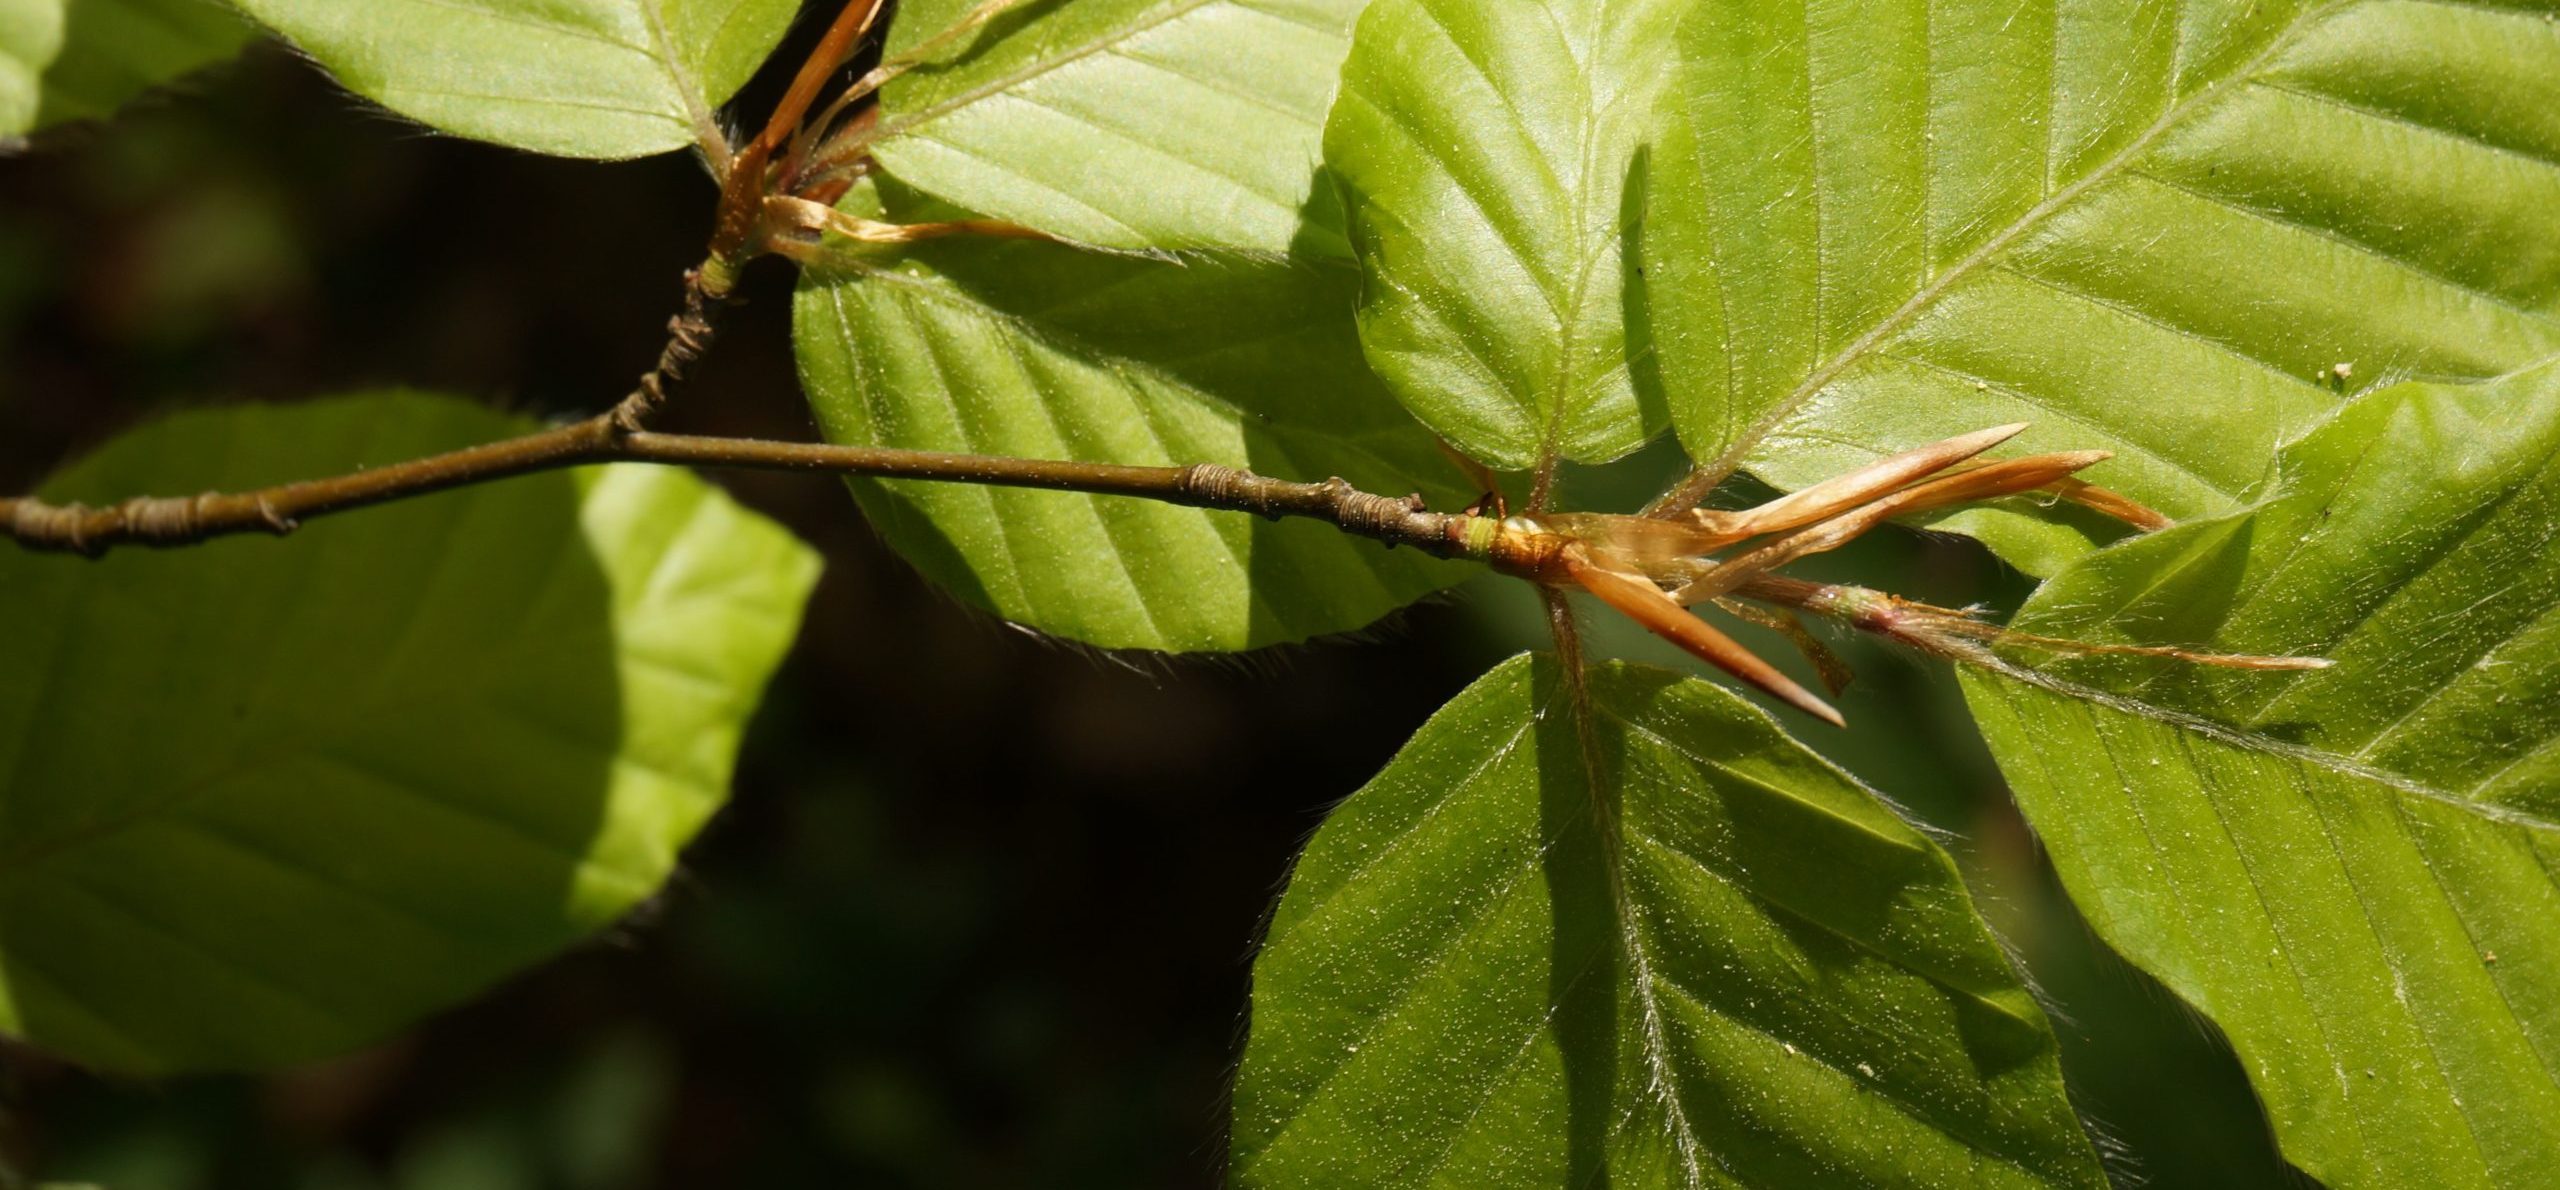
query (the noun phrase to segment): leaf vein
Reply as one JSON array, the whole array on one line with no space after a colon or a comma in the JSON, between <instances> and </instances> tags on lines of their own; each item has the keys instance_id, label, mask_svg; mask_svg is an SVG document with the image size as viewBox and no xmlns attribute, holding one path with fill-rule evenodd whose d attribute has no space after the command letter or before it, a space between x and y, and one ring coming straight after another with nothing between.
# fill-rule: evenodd
<instances>
[{"instance_id":1,"label":"leaf vein","mask_svg":"<svg viewBox=\"0 0 2560 1190\"><path fill-rule=\"evenodd\" d=\"M1752 429L1737 439L1711 469L1728 471L1750 454L1763 438L1821 392L1867 352L1892 340L1961 280L2005 255L2017 241L2105 181L2140 160L2159 138L2224 89L2256 73L2306 25L2342 1L2333 2L2300 15L2243 69L2171 104L2146 130L2082 177L2049 194L1823 363L1792 391L1766 411ZM1811 60L1809 32L1807 56Z\"/></svg>"}]
</instances>

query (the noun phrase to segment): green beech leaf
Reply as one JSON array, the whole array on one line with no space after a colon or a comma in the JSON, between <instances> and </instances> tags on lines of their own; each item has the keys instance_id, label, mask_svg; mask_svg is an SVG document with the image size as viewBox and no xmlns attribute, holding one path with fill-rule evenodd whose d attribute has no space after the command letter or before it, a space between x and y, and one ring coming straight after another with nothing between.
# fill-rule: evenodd
<instances>
[{"instance_id":1,"label":"green beech leaf","mask_svg":"<svg viewBox=\"0 0 2560 1190\"><path fill-rule=\"evenodd\" d=\"M1369 492L1423 492L1444 508L1473 497L1453 467L1362 367L1348 313L1353 278L1348 266L1217 255L1166 261L1102 255L1044 243L946 241L899 257L806 274L795 311L803 384L827 438L845 443L1138 465L1224 463L1283 478L1318 480L1338 474ZM889 541L933 580L1010 620L1091 644L1168 650L1236 650L1354 629L1472 572L1472 568L1378 545L1313 521L1277 522L1138 499L934 483L855 481L854 492Z\"/></svg>"},{"instance_id":2,"label":"green beech leaf","mask_svg":"<svg viewBox=\"0 0 2560 1190\"><path fill-rule=\"evenodd\" d=\"M1434 716L1380 776L1334 812L1301 859L1254 970L1252 1025L1235 1097L1234 1178L1240 1186L1522 1187L1755 1185L2102 1186L2106 1179L2063 1094L2050 1027L1977 914L1950 858L1854 780L1787 738L1769 718L1718 687L1654 669L1608 664L1589 673L1596 726L1587 763L1553 662L1520 658L1495 669Z\"/></svg>"},{"instance_id":3,"label":"green beech leaf","mask_svg":"<svg viewBox=\"0 0 2560 1190\"><path fill-rule=\"evenodd\" d=\"M2560 688L2560 362L2479 387L2407 384L2369 394L2282 456L2282 492L2262 509L2165 531L2086 558L2051 581L2019 616L2019 626L2043 634L2332 657L2334 669L2290 676L2111 661L2061 664L2035 680L1968 673L1970 703L2076 903L2111 944L2211 1016L2231 1038L2267 1106L2286 1156L2330 1187L2485 1187L2539 1184L2560 1158Z\"/></svg>"},{"instance_id":4,"label":"green beech leaf","mask_svg":"<svg viewBox=\"0 0 2560 1190\"><path fill-rule=\"evenodd\" d=\"M610 159L636 157L682 148L718 131L715 109L744 84L780 40L800 6L795 0L267 0L233 2L319 60L349 89L442 131L555 155Z\"/></svg>"},{"instance_id":5,"label":"green beech leaf","mask_svg":"<svg viewBox=\"0 0 2560 1190\"><path fill-rule=\"evenodd\" d=\"M43 77L48 67L61 52L65 35L65 0L0 0L0 137L15 137L35 127L44 100Z\"/></svg>"},{"instance_id":6,"label":"green beech leaf","mask_svg":"<svg viewBox=\"0 0 2560 1190\"><path fill-rule=\"evenodd\" d=\"M0 675L0 1029L88 1065L133 1074L262 1067L323 1056L373 1041L611 923L660 886L684 843L723 800L743 723L792 635L817 565L806 547L680 470L620 467L525 477L318 521L286 540L230 539L174 552L121 551L99 562L14 551L0 555L0 613L13 627ZM521 431L522 422L449 399L383 395L309 405L186 413L117 441L50 485L59 499L234 488L376 464Z\"/></svg>"},{"instance_id":7,"label":"green beech leaf","mask_svg":"<svg viewBox=\"0 0 2560 1190\"><path fill-rule=\"evenodd\" d=\"M1326 162L1343 184L1355 248L1368 277L1360 312L1361 335L1371 362L1415 414L1463 452L1496 467L1522 470L1550 457L1599 462L1633 450L1663 424L1646 351L1627 334L1635 203L1627 200L1661 86L1673 62L1672 30L1684 0L1525 0L1497 5L1457 0L1378 0L1362 16L1325 134Z\"/></svg>"},{"instance_id":8,"label":"green beech leaf","mask_svg":"<svg viewBox=\"0 0 2560 1190\"><path fill-rule=\"evenodd\" d=\"M2021 447L2114 449L2090 477L2182 519L2231 511L2254 498L2273 448L2317 422L2353 388L2398 375L2485 378L2560 349L2560 5L2512 4L2070 0L2020 4L1870 0L1849 5L1703 3L1682 31L1686 62L1654 164L1642 250L1660 367L1682 443L1703 460L1741 453L1761 477L1794 488L1893 450L2005 421L2035 421ZM1959 520L2031 572L2047 573L2109 535L2100 521L2036 527L2015 516L1974 512Z\"/></svg>"},{"instance_id":9,"label":"green beech leaf","mask_svg":"<svg viewBox=\"0 0 2560 1190\"><path fill-rule=\"evenodd\" d=\"M36 127L36 114L44 110L44 73L60 53L65 0L0 0L0 138L13 138Z\"/></svg>"},{"instance_id":10,"label":"green beech leaf","mask_svg":"<svg viewBox=\"0 0 2560 1190\"><path fill-rule=\"evenodd\" d=\"M144 91L234 54L253 32L248 23L215 0L0 0L0 145L42 128L73 120L105 116Z\"/></svg>"},{"instance_id":11,"label":"green beech leaf","mask_svg":"<svg viewBox=\"0 0 2560 1190\"><path fill-rule=\"evenodd\" d=\"M1313 252L1341 251L1337 216L1321 212L1302 230L1317 167L1319 133L1361 0L1080 0L1027 6L935 48L920 67L885 88L878 160L898 178L958 205L1084 243L1131 249L1213 247L1280 252L1304 238ZM914 0L899 7L891 53L908 52L956 25L980 0Z\"/></svg>"},{"instance_id":12,"label":"green beech leaf","mask_svg":"<svg viewBox=\"0 0 2560 1190\"><path fill-rule=\"evenodd\" d=\"M42 103L33 127L40 128L75 120L102 118L151 89L233 56L255 33L254 26L218 0L71 0L63 4L63 39L59 50L44 71ZM26 131L0 118L0 132ZM0 0L1 8L16 0Z\"/></svg>"}]
</instances>

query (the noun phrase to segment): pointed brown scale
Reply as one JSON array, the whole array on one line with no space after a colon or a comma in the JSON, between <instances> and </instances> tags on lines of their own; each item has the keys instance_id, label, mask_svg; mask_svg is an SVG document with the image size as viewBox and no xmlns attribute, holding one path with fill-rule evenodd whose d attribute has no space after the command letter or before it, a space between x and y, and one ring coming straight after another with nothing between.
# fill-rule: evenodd
<instances>
[{"instance_id":1,"label":"pointed brown scale","mask_svg":"<svg viewBox=\"0 0 2560 1190\"><path fill-rule=\"evenodd\" d=\"M1498 569L1543 583L1572 582L1682 650L1817 718L1845 727L1838 711L1738 643L1684 610L1711 600L1749 621L1777 629L1806 652L1835 696L1846 681L1845 667L1789 613L1736 603L1727 594L1812 610L1960 661L1988 658L1978 642L2017 644L2069 652L2145 655L2234 668L2296 670L2326 667L2325 659L2217 654L2168 646L2104 645L2010 632L1962 612L1899 599L1885 593L1778 578L1770 572L1804 556L1836 548L1895 516L2043 489L2146 530L2168 526L2169 519L2118 493L2077 480L2074 473L2112 456L2106 451L2058 452L1987 463L1971 460L2026 428L2019 424L1991 428L1907 451L1752 509L1638 517L1582 513L1548 514L1505 521L1489 552ZM1720 563L1705 556L1718 548L1766 535L1758 545ZM1657 583L1687 581L1667 594Z\"/></svg>"},{"instance_id":2,"label":"pointed brown scale","mask_svg":"<svg viewBox=\"0 0 2560 1190\"><path fill-rule=\"evenodd\" d=\"M1578 585L1662 639L1801 711L1837 726L1845 727L1845 720L1838 711L1737 642L1692 615L1641 574L1614 569L1596 561L1578 545L1566 549L1561 560L1567 575Z\"/></svg>"},{"instance_id":3,"label":"pointed brown scale","mask_svg":"<svg viewBox=\"0 0 2560 1190\"><path fill-rule=\"evenodd\" d=\"M2065 477L2043 486L2040 490L2050 492L2062 499L2085 507L2145 532L2155 531L2169 527L2175 523L2173 519L2116 491L2088 483L2075 477ZM1964 474L1981 468L1985 464L1968 464L1948 471L1947 475Z\"/></svg>"},{"instance_id":4,"label":"pointed brown scale","mask_svg":"<svg viewBox=\"0 0 2560 1190\"><path fill-rule=\"evenodd\" d=\"M1750 537L1800 527L1859 508L1927 476L1964 462L2027 429L2027 423L2015 423L1962 435L1898 454L1760 506L1744 510L1694 510L1673 520L1590 513L1554 513L1533 518L1545 529L1592 543L1596 555L1648 574L1675 569L1677 564Z\"/></svg>"},{"instance_id":5,"label":"pointed brown scale","mask_svg":"<svg viewBox=\"0 0 2560 1190\"><path fill-rule=\"evenodd\" d=\"M2097 486L2075 478L2067 478L2047 486L2063 498L2106 515L2142 531L2152 532L2171 527L2175 522L2169 517L2113 490Z\"/></svg>"},{"instance_id":6,"label":"pointed brown scale","mask_svg":"<svg viewBox=\"0 0 2560 1190\"><path fill-rule=\"evenodd\" d=\"M899 244L944 237L963 236L1049 240L1054 237L1030 228L995 220L974 219L908 224L891 223L866 219L809 200L776 194L763 200L763 211L775 227L802 232L832 232L864 243Z\"/></svg>"},{"instance_id":7,"label":"pointed brown scale","mask_svg":"<svg viewBox=\"0 0 2560 1190\"><path fill-rule=\"evenodd\" d=\"M1853 509L1889 492L1977 456L2028 429L2028 423L2014 423L1968 433L1896 454L1750 509L1736 511L1697 509L1685 514L1709 535L1711 549L1749 537L1805 526Z\"/></svg>"},{"instance_id":8,"label":"pointed brown scale","mask_svg":"<svg viewBox=\"0 0 2560 1190\"><path fill-rule=\"evenodd\" d=\"M2036 490L2070 478L2076 472L2113 456L2103 449L2052 453L1997 461L1943 475L1879 499L1860 513L1868 516L1874 508L1884 509L1871 520Z\"/></svg>"},{"instance_id":9,"label":"pointed brown scale","mask_svg":"<svg viewBox=\"0 0 2560 1190\"><path fill-rule=\"evenodd\" d=\"M1831 518L1765 542L1717 566L1671 593L1675 602L1690 606L1730 592L1745 582L1808 555L1836 548L1894 516L2038 489L2112 456L2104 450L2054 453L2000 461L1944 475L1881 496Z\"/></svg>"}]
</instances>

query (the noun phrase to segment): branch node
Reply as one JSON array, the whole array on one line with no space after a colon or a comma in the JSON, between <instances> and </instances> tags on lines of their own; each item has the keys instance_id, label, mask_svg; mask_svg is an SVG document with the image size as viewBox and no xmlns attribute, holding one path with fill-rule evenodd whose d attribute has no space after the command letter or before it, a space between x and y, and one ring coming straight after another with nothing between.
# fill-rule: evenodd
<instances>
[{"instance_id":1,"label":"branch node","mask_svg":"<svg viewBox=\"0 0 2560 1190\"><path fill-rule=\"evenodd\" d=\"M32 548L71 552L94 558L100 551L89 546L82 524L93 510L81 505L52 505L30 498L11 500L9 526L11 536Z\"/></svg>"},{"instance_id":2,"label":"branch node","mask_svg":"<svg viewBox=\"0 0 2560 1190\"><path fill-rule=\"evenodd\" d=\"M1339 476L1328 478L1322 486L1334 500L1337 523L1352 532L1393 543L1409 517L1425 508L1420 496L1391 497L1362 492Z\"/></svg>"},{"instance_id":3,"label":"branch node","mask_svg":"<svg viewBox=\"0 0 2560 1190\"><path fill-rule=\"evenodd\" d=\"M256 504L260 519L273 534L279 537L290 535L300 527L300 522L277 508L268 494L261 493L256 496Z\"/></svg>"},{"instance_id":4,"label":"branch node","mask_svg":"<svg viewBox=\"0 0 2560 1190\"><path fill-rule=\"evenodd\" d=\"M1176 481L1177 490L1205 505L1216 506L1231 506L1244 502L1244 491L1247 479L1256 478L1234 467L1211 463L1195 463L1183 468ZM1277 518L1279 514L1266 506L1252 509L1267 517Z\"/></svg>"},{"instance_id":5,"label":"branch node","mask_svg":"<svg viewBox=\"0 0 2560 1190\"><path fill-rule=\"evenodd\" d=\"M160 498L136 497L125 501L117 507L117 513L134 535L152 540L184 538L192 534L198 523L198 503L204 496L192 498Z\"/></svg>"}]
</instances>

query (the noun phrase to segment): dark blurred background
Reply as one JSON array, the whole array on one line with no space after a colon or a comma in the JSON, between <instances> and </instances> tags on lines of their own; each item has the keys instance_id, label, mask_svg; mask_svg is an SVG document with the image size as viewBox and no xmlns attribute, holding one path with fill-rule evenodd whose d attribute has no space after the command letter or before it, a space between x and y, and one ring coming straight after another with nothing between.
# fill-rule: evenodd
<instances>
[{"instance_id":1,"label":"dark blurred background","mask_svg":"<svg viewBox=\"0 0 2560 1190\"><path fill-rule=\"evenodd\" d=\"M592 1190L717 1186L1202 1186L1221 1180L1226 1086L1244 1034L1250 953L1294 854L1331 805L1370 777L1432 710L1502 655L1541 644L1533 598L1517 585L1483 580L1350 641L1221 660L1108 658L1016 632L929 589L871 536L840 487L820 479L736 474L719 479L825 551L828 573L746 748L734 797L655 906L604 937L376 1050L274 1077L115 1083L0 1046L0 1186L62 1179L130 1190ZM23 490L64 459L173 405L310 397L391 384L468 394L538 415L601 409L655 356L682 269L700 256L713 188L688 156L606 165L551 160L429 135L354 102L290 54L264 47L103 127L64 129L0 164L0 489ZM2096 948L2053 886L1942 670L1853 644L1852 732L1793 725L1925 821L1947 829L1988 912L2055 1002L2075 1096L2120 1151L2119 1170L2166 1187L2286 1183L2234 1061L2165 991ZM788 347L788 270L767 263L669 424L693 431L808 437ZM1949 602L2015 603L2026 584L1970 545L1893 530L1825 562L1830 572ZM1661 449L1574 482L1574 504L1623 509L1679 463ZM1593 618L1598 652L1686 665L1635 632Z\"/></svg>"}]
</instances>

